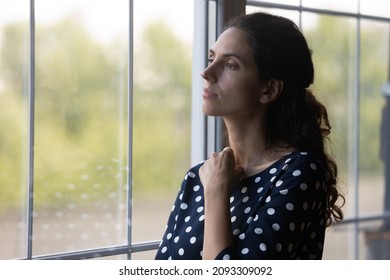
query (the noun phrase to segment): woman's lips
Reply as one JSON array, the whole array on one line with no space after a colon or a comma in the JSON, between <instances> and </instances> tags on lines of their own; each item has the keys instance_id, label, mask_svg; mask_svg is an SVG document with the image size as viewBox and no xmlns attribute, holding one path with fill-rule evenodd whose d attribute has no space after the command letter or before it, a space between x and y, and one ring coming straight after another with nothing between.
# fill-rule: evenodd
<instances>
[{"instance_id":1,"label":"woman's lips","mask_svg":"<svg viewBox=\"0 0 390 280\"><path fill-rule=\"evenodd\" d=\"M202 96L205 98L215 97L218 95L212 91L208 89L204 89L203 92Z\"/></svg>"}]
</instances>

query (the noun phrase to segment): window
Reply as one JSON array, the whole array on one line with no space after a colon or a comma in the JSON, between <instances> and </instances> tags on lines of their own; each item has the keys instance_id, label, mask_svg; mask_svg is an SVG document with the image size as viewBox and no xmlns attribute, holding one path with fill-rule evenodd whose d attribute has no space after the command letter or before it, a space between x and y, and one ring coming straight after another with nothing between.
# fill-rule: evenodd
<instances>
[{"instance_id":1,"label":"window","mask_svg":"<svg viewBox=\"0 0 390 280\"><path fill-rule=\"evenodd\" d=\"M93 1L48 1L42 0L32 1L21 0L1 3L0 78L1 160L0 164L1 204L0 211L1 235L4 241L0 255L0 259L25 258L86 258L97 257L120 258L151 258L147 251L155 248L163 232L174 193L190 163L191 59L193 20L193 4L189 1ZM172 17L174 10L181 12Z\"/></svg>"},{"instance_id":2,"label":"window","mask_svg":"<svg viewBox=\"0 0 390 280\"><path fill-rule=\"evenodd\" d=\"M384 0L323 1L299 0L259 1L227 0L221 1L143 0L115 1L99 0L92 3L85 0L60 1L40 0L16 0L0 2L0 235L3 241L0 259L80 259L84 258L135 259L152 259L163 232L176 192L187 169L220 147L221 124L218 118L204 117L201 112L201 71L206 64L207 52L226 20L240 11L267 11L289 17L301 27L312 47L316 70L315 92L328 108L333 127L334 150L347 196L344 222L329 229L324 252L324 259L373 259L388 258L388 222L390 202L389 155L389 125L385 120L389 113L390 98L385 86L389 80L389 42L390 4Z\"/></svg>"}]
</instances>

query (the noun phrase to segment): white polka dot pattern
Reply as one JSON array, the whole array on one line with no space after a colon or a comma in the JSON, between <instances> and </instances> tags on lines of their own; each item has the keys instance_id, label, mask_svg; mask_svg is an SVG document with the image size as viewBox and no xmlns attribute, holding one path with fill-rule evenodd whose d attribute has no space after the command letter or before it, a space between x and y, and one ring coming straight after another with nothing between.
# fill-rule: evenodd
<instances>
[{"instance_id":1,"label":"white polka dot pattern","mask_svg":"<svg viewBox=\"0 0 390 280\"><path fill-rule=\"evenodd\" d=\"M233 247L226 248L216 258L226 260L237 259L321 259L322 255L325 230L325 190L323 182L323 171L321 163L310 153L293 152L275 163L265 170L253 176L243 179L234 186L229 199L232 231L235 243ZM201 259L203 254L204 210L203 188L197 173L202 163L189 170L185 177L169 218L164 236L157 252L156 259Z\"/></svg>"}]
</instances>

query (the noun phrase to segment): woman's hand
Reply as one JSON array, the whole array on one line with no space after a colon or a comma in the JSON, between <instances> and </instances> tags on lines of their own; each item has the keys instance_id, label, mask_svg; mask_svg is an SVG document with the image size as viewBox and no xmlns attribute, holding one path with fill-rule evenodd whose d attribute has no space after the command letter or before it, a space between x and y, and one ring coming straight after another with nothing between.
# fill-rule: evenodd
<instances>
[{"instance_id":1,"label":"woman's hand","mask_svg":"<svg viewBox=\"0 0 390 280\"><path fill-rule=\"evenodd\" d=\"M233 151L230 147L226 147L219 153L213 152L209 159L205 161L204 165L200 169L199 173L201 181L206 191L207 190L217 190L215 191L222 190L229 191L232 186L238 181L240 180L243 174L243 169L235 163L235 159Z\"/></svg>"}]
</instances>

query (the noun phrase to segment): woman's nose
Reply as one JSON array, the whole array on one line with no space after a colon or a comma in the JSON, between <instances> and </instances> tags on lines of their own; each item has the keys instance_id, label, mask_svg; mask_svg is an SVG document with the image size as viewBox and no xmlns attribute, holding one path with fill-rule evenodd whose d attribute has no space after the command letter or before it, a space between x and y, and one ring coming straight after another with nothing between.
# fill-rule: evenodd
<instances>
[{"instance_id":1,"label":"woman's nose","mask_svg":"<svg viewBox=\"0 0 390 280\"><path fill-rule=\"evenodd\" d=\"M216 81L215 70L212 64L209 64L201 73L201 77L206 80L211 81Z\"/></svg>"}]
</instances>

